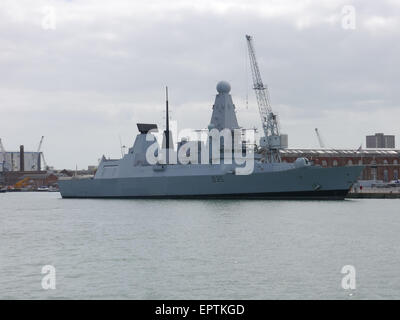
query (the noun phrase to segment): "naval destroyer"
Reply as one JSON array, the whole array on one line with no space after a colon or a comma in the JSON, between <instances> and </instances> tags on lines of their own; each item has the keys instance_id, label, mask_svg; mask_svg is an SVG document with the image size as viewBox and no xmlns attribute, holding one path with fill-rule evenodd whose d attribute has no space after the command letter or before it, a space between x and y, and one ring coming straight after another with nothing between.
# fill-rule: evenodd
<instances>
[{"instance_id":1,"label":"naval destroyer","mask_svg":"<svg viewBox=\"0 0 400 320\"><path fill-rule=\"evenodd\" d=\"M169 129L168 96L166 100L166 125L161 148L154 135L158 127L154 124L137 124L139 132L132 147L121 159L107 159L103 156L94 176L65 178L58 181L62 198L181 198L199 199L207 198L222 199L226 198L243 199L344 199L352 185L356 182L364 166L324 167L312 164L307 158L299 158L293 163L281 162L280 151L286 144L280 133L277 118L270 106L268 90L262 82L256 59L251 37L246 35L253 78L264 134L255 148L241 140L232 142L219 137L214 141L211 132L235 132L243 130L238 123L235 109L230 92L231 88L228 82L222 81L217 84L217 93L213 107L210 124L208 125L206 142L182 140L175 146Z\"/></svg>"},{"instance_id":2,"label":"naval destroyer","mask_svg":"<svg viewBox=\"0 0 400 320\"><path fill-rule=\"evenodd\" d=\"M146 156L148 149L154 145L158 147L157 139L149 139L157 125L149 124L138 124L139 133L136 138L133 146L123 158L114 160L103 157L94 176L92 177L61 179L59 183L60 191L63 198L230 198L283 199L344 199L350 188L355 183L363 168L362 166L349 166L328 168L314 165L304 158L299 158L293 163L287 163L279 161L267 161L267 152L254 153L254 166L251 174L239 174L237 170L241 166L233 161L229 164L224 158L218 163L173 163L169 162L150 164ZM238 129L239 127L232 99L229 93L230 87L227 82L220 82L217 86L218 93L215 100L209 129ZM170 134L164 132L164 140L169 140Z\"/></svg>"}]
</instances>

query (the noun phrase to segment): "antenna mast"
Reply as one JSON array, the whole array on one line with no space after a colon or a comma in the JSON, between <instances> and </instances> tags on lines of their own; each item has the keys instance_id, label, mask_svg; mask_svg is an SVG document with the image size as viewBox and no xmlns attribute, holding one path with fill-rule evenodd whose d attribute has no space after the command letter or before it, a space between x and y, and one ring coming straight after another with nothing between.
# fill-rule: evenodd
<instances>
[{"instance_id":1,"label":"antenna mast","mask_svg":"<svg viewBox=\"0 0 400 320\"><path fill-rule=\"evenodd\" d=\"M170 136L169 131L169 112L168 95L168 88L166 85L166 129L165 133L166 137L166 149L169 150L169 143L170 145L169 136Z\"/></svg>"}]
</instances>

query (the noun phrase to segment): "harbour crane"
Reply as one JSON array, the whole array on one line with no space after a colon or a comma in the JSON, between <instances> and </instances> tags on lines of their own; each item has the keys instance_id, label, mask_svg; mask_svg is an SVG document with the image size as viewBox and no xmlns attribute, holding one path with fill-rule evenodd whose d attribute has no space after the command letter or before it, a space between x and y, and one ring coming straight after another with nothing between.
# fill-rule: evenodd
<instances>
[{"instance_id":1,"label":"harbour crane","mask_svg":"<svg viewBox=\"0 0 400 320\"><path fill-rule=\"evenodd\" d=\"M40 142L38 146L37 152L39 153L41 149L43 142L44 136L42 136Z\"/></svg>"},{"instance_id":2,"label":"harbour crane","mask_svg":"<svg viewBox=\"0 0 400 320\"><path fill-rule=\"evenodd\" d=\"M39 160L41 156L40 152L43 142L44 136L42 136L37 149L37 152L32 154L32 170L41 170ZM37 155L37 159L36 157Z\"/></svg>"},{"instance_id":3,"label":"harbour crane","mask_svg":"<svg viewBox=\"0 0 400 320\"><path fill-rule=\"evenodd\" d=\"M37 149L36 154L33 154L32 159L33 157L33 162L32 169L35 170L35 169L38 170L42 169L38 166L40 165L39 161L40 157L43 162L44 168L46 171L48 167L44 156L43 152L41 152L42 144L43 144L44 136L42 136ZM35 155L39 156L38 157L36 163L35 162Z\"/></svg>"},{"instance_id":4,"label":"harbour crane","mask_svg":"<svg viewBox=\"0 0 400 320\"><path fill-rule=\"evenodd\" d=\"M319 128L315 128L315 133L316 133L320 148L325 148L325 145L318 129Z\"/></svg>"},{"instance_id":5,"label":"harbour crane","mask_svg":"<svg viewBox=\"0 0 400 320\"><path fill-rule=\"evenodd\" d=\"M265 160L268 162L281 162L280 154L279 150L281 149L281 140L278 123L277 116L272 110L268 88L263 82L261 76L256 58L255 51L253 44L253 39L250 35L246 35L246 37L249 55L253 81L253 88L255 92L263 129L265 135L260 140L260 147L265 150Z\"/></svg>"},{"instance_id":6,"label":"harbour crane","mask_svg":"<svg viewBox=\"0 0 400 320\"><path fill-rule=\"evenodd\" d=\"M6 160L6 152L2 143L1 137L0 139L0 151L2 155L3 160L2 165L2 169L3 173L4 171L8 171L8 166Z\"/></svg>"},{"instance_id":7,"label":"harbour crane","mask_svg":"<svg viewBox=\"0 0 400 320\"><path fill-rule=\"evenodd\" d=\"M49 168L47 164L45 159L44 154L43 152L40 153L41 157L41 158L43 162L45 170L47 171Z\"/></svg>"}]
</instances>

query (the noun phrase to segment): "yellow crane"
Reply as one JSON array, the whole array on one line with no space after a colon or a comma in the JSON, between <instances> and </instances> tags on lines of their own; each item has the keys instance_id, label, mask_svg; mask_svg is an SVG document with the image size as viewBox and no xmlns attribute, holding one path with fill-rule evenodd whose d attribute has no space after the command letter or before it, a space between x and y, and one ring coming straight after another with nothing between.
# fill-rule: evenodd
<instances>
[{"instance_id":1,"label":"yellow crane","mask_svg":"<svg viewBox=\"0 0 400 320\"><path fill-rule=\"evenodd\" d=\"M24 187L29 186L31 182L29 177L25 177L25 178L19 181L14 184L14 188L18 189Z\"/></svg>"}]
</instances>

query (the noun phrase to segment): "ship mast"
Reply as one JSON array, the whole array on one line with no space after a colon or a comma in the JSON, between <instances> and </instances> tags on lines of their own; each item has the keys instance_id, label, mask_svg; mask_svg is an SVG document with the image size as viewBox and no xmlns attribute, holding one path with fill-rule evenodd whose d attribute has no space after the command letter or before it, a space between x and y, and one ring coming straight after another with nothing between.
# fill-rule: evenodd
<instances>
[{"instance_id":1,"label":"ship mast","mask_svg":"<svg viewBox=\"0 0 400 320\"><path fill-rule=\"evenodd\" d=\"M250 35L246 35L253 81L253 88L255 91L260 115L264 133L264 137L260 138L260 146L265 152L265 160L268 162L281 162L280 154L281 144L277 116L272 111L269 94L268 87L264 85L261 76L256 58L255 51L253 44L253 40Z\"/></svg>"},{"instance_id":2,"label":"ship mast","mask_svg":"<svg viewBox=\"0 0 400 320\"><path fill-rule=\"evenodd\" d=\"M170 133L169 122L169 109L168 92L168 88L166 85L166 111L165 109L166 115L166 127L164 133L163 148L165 151L165 163L168 164L170 159L170 150L172 143L172 138Z\"/></svg>"},{"instance_id":3,"label":"ship mast","mask_svg":"<svg viewBox=\"0 0 400 320\"><path fill-rule=\"evenodd\" d=\"M168 88L166 85L166 128L165 132L166 140L166 149L169 150L169 143L170 145L169 136L169 113L168 96Z\"/></svg>"}]
</instances>

